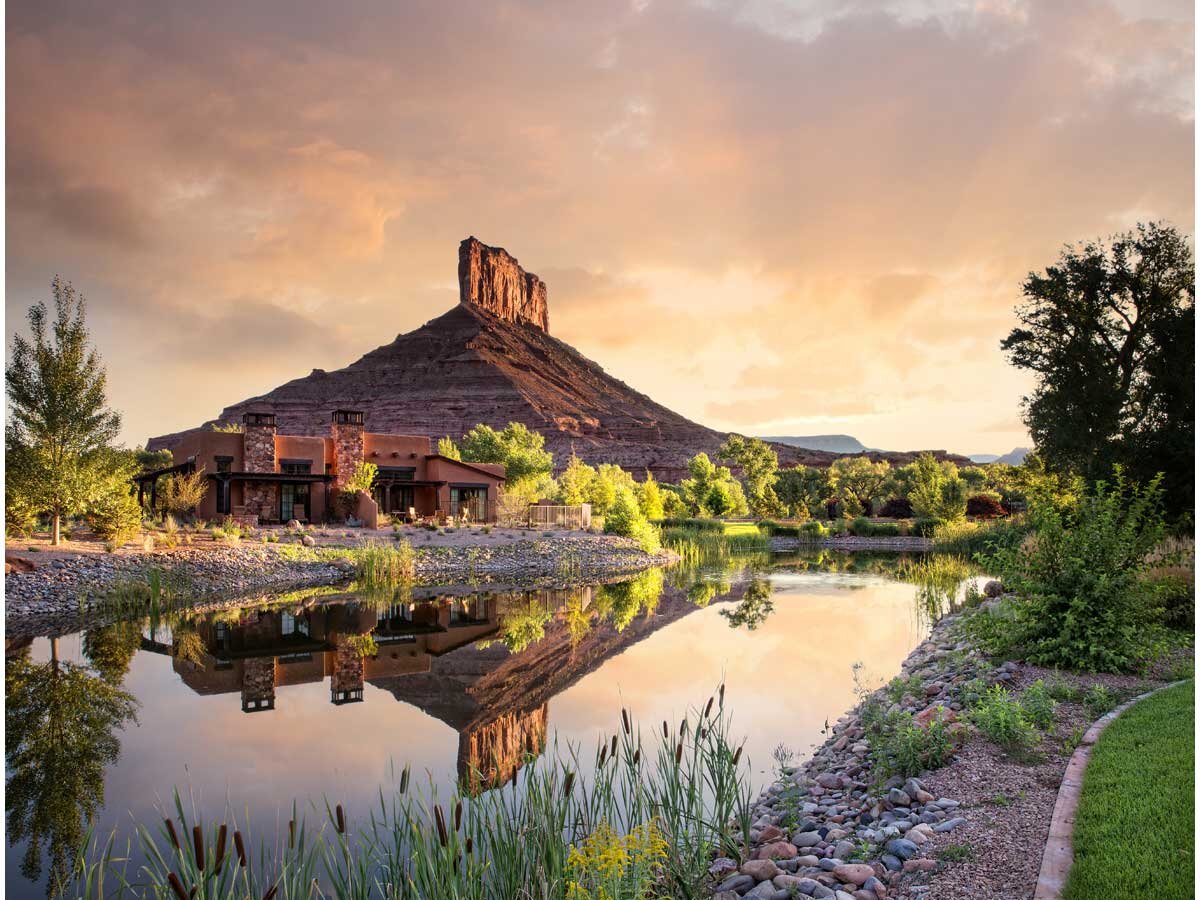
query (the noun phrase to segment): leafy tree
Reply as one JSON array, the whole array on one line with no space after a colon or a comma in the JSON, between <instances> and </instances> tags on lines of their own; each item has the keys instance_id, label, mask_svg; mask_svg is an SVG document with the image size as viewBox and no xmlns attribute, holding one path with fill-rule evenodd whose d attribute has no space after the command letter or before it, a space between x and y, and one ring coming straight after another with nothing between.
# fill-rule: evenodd
<instances>
[{"instance_id":1,"label":"leafy tree","mask_svg":"<svg viewBox=\"0 0 1200 900\"><path fill-rule=\"evenodd\" d=\"M827 470L800 465L790 468L781 470L776 477L775 489L780 501L793 517L806 518L811 515L822 517L825 513L825 504L831 494Z\"/></svg>"},{"instance_id":2,"label":"leafy tree","mask_svg":"<svg viewBox=\"0 0 1200 900\"><path fill-rule=\"evenodd\" d=\"M436 451L439 455L456 460L461 460L461 453L457 445L448 435L439 439L436 446Z\"/></svg>"},{"instance_id":3,"label":"leafy tree","mask_svg":"<svg viewBox=\"0 0 1200 900\"><path fill-rule=\"evenodd\" d=\"M872 462L867 456L839 457L830 466L828 476L833 493L846 504L848 499L853 498L862 510L869 513L874 500L883 496L891 475L891 467L886 461Z\"/></svg>"},{"instance_id":4,"label":"leafy tree","mask_svg":"<svg viewBox=\"0 0 1200 900\"><path fill-rule=\"evenodd\" d=\"M140 472L150 472L169 467L173 465L174 460L172 452L166 449L153 451L138 447L133 453Z\"/></svg>"},{"instance_id":5,"label":"leafy tree","mask_svg":"<svg viewBox=\"0 0 1200 900\"><path fill-rule=\"evenodd\" d=\"M49 868L49 885L52 893L62 889L70 879L75 860L85 838L87 825L103 805L105 769L117 761L121 747L115 732L135 717L136 700L116 685L89 672L86 667L58 661L57 640L51 640L51 661L39 664L22 657L6 661L5 748L7 768L6 792L7 828L10 845L27 841L20 872L31 881L42 876L44 854Z\"/></svg>"},{"instance_id":6,"label":"leafy tree","mask_svg":"<svg viewBox=\"0 0 1200 900\"><path fill-rule=\"evenodd\" d=\"M596 470L591 466L585 463L572 453L567 465L557 480L558 490L556 499L559 504L568 505L577 505L590 502L593 495L594 483L597 476Z\"/></svg>"},{"instance_id":7,"label":"leafy tree","mask_svg":"<svg viewBox=\"0 0 1200 900\"><path fill-rule=\"evenodd\" d=\"M959 478L957 467L951 462L940 462L930 453L920 455L913 465L910 484L909 499L917 516L950 522L965 517L967 494L965 483Z\"/></svg>"},{"instance_id":8,"label":"leafy tree","mask_svg":"<svg viewBox=\"0 0 1200 900\"><path fill-rule=\"evenodd\" d=\"M506 481L511 485L527 480L535 482L541 477L548 477L553 469L553 455L544 449L545 438L539 433L530 430L522 423L511 422L500 432L484 424L475 425L463 438L460 445L462 460L468 462L504 464L506 473Z\"/></svg>"},{"instance_id":9,"label":"leafy tree","mask_svg":"<svg viewBox=\"0 0 1200 900\"><path fill-rule=\"evenodd\" d=\"M778 456L767 443L757 438L749 438L736 434L730 434L720 448L718 454L721 459L728 460L740 467L745 488L745 495L750 511L759 516L773 515L778 512L780 505L774 486L778 469Z\"/></svg>"},{"instance_id":10,"label":"leafy tree","mask_svg":"<svg viewBox=\"0 0 1200 900\"><path fill-rule=\"evenodd\" d=\"M120 416L107 407L105 370L90 343L85 320L85 301L68 282L55 277L51 285L55 307L53 322L45 303L37 303L27 312L32 338L15 334L5 378L9 409L6 430L6 444L20 455L19 466L6 474L6 491L16 491L28 505L51 517L51 541L55 546L61 542L61 522L64 517L83 513L95 495L97 459L119 432Z\"/></svg>"},{"instance_id":11,"label":"leafy tree","mask_svg":"<svg viewBox=\"0 0 1200 900\"><path fill-rule=\"evenodd\" d=\"M1106 477L1117 463L1123 464L1130 477L1145 484L1157 471L1164 471L1169 500L1176 512L1193 508L1194 427L1194 259L1187 238L1170 225L1156 222L1116 236L1106 245L1102 240L1064 249L1057 263L1041 273L1031 273L1023 285L1024 303L1016 310L1021 323L1000 343L1013 365L1036 375L1035 389L1023 399L1024 420L1048 468L1058 472L1078 471L1090 483Z\"/></svg>"},{"instance_id":12,"label":"leafy tree","mask_svg":"<svg viewBox=\"0 0 1200 900\"><path fill-rule=\"evenodd\" d=\"M650 471L646 470L644 481L636 486L636 492L640 509L644 517L651 520L657 520L664 517L664 506L663 493Z\"/></svg>"},{"instance_id":13,"label":"leafy tree","mask_svg":"<svg viewBox=\"0 0 1200 900\"><path fill-rule=\"evenodd\" d=\"M688 466L690 477L681 483L684 495L692 512L696 514L718 516L743 514L749 510L740 484L734 480L729 468L715 465L705 453L699 453L689 461Z\"/></svg>"}]
</instances>

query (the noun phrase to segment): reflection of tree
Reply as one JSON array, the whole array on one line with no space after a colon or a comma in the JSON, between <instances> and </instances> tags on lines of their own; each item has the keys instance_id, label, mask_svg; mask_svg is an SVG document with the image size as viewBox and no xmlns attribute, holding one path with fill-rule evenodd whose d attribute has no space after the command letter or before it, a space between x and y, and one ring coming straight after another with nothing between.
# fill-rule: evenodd
<instances>
[{"instance_id":1,"label":"reflection of tree","mask_svg":"<svg viewBox=\"0 0 1200 900\"><path fill-rule=\"evenodd\" d=\"M656 609L662 594L664 583L663 571L657 567L642 571L627 581L602 586L597 589L597 607L600 614L608 617L618 632L623 631L639 612L644 610L648 616Z\"/></svg>"},{"instance_id":2,"label":"reflection of tree","mask_svg":"<svg viewBox=\"0 0 1200 900\"><path fill-rule=\"evenodd\" d=\"M43 850L48 858L50 890L54 891L68 880L87 825L103 803L105 769L117 760L121 746L113 731L135 717L136 703L132 696L107 680L92 674L84 666L58 661L56 640L51 640L51 661L39 664L24 658L9 660L6 669L5 749L8 774L6 785L7 828L10 845L25 839L28 843L21 866L22 875L31 880L41 877Z\"/></svg>"},{"instance_id":3,"label":"reflection of tree","mask_svg":"<svg viewBox=\"0 0 1200 900\"><path fill-rule=\"evenodd\" d=\"M131 661L140 646L141 630L138 623L126 621L108 625L85 632L82 644L83 653L102 678L114 685L120 685L128 672Z\"/></svg>"},{"instance_id":4,"label":"reflection of tree","mask_svg":"<svg viewBox=\"0 0 1200 900\"><path fill-rule=\"evenodd\" d=\"M192 621L181 621L172 626L172 655L185 662L189 662L198 667L202 667L207 650L203 637L199 634L196 623Z\"/></svg>"},{"instance_id":5,"label":"reflection of tree","mask_svg":"<svg viewBox=\"0 0 1200 900\"><path fill-rule=\"evenodd\" d=\"M500 640L514 653L519 653L531 644L541 640L545 635L545 626L553 616L553 611L545 604L532 600L527 601L525 607L510 611L502 615L500 624L501 628Z\"/></svg>"},{"instance_id":6,"label":"reflection of tree","mask_svg":"<svg viewBox=\"0 0 1200 900\"><path fill-rule=\"evenodd\" d=\"M742 599L733 610L721 610L721 614L728 619L731 629L745 625L749 630L754 630L768 618L774 609L771 597L771 589L769 581L765 579L752 579L747 585Z\"/></svg>"}]
</instances>

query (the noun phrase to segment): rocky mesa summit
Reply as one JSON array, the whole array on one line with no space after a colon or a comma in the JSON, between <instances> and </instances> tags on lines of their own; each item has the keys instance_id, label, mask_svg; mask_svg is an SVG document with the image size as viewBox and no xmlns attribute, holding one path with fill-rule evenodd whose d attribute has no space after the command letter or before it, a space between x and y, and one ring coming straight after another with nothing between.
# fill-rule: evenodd
<instances>
[{"instance_id":1,"label":"rocky mesa summit","mask_svg":"<svg viewBox=\"0 0 1200 900\"><path fill-rule=\"evenodd\" d=\"M639 475L647 469L661 480L676 481L685 476L687 460L699 452L715 453L727 434L700 425L664 407L615 378L567 344L549 335L548 286L505 250L469 237L460 243L458 266L460 301L453 309L336 371L314 370L269 392L229 405L207 425L239 422L244 412L274 412L280 434L326 434L332 409L362 409L368 431L457 438L480 422L499 428L515 420L544 435L560 467L573 452L588 463L613 462ZM827 465L837 455L774 443L782 465ZM172 448L179 434L151 438L150 449ZM898 462L913 458L907 453L869 454Z\"/></svg>"}]
</instances>

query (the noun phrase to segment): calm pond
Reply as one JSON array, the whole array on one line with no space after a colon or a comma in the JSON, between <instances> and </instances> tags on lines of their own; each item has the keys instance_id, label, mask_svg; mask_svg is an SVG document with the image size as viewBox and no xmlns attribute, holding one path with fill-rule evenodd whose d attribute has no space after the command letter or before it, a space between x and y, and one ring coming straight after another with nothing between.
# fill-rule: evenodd
<instances>
[{"instance_id":1,"label":"calm pond","mask_svg":"<svg viewBox=\"0 0 1200 900\"><path fill-rule=\"evenodd\" d=\"M467 587L419 588L382 600L317 590L290 595L276 606L179 615L167 622L144 620L57 638L18 642L7 647L6 688L9 741L22 721L61 720L64 734L42 729L17 746L7 745L8 897L43 897L51 868L70 863L92 815L97 834L130 834L132 822L159 823L176 787L206 823L230 815L257 841L274 841L290 817L293 800L312 824L324 820L325 801L343 804L352 819L366 815L405 764L446 791L460 778L483 776L485 783L504 784L526 752L555 739L591 749L618 726L622 706L647 728L679 719L690 705L702 705L723 679L735 734L745 735L756 788L771 778L775 746L784 743L803 760L822 739L820 731L855 703L855 662L871 685L890 678L928 630L927 595L895 574L904 556L828 553L758 556L693 569L652 570L626 582L562 592L481 590ZM126 691L137 720L123 716Z\"/></svg>"}]
</instances>

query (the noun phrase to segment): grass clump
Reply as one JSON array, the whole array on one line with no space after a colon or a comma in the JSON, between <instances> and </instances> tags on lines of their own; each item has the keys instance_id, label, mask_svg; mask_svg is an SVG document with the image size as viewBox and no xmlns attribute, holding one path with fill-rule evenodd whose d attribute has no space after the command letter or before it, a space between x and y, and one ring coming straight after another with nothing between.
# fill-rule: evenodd
<instances>
[{"instance_id":1,"label":"grass clump","mask_svg":"<svg viewBox=\"0 0 1200 900\"><path fill-rule=\"evenodd\" d=\"M1194 824L1194 681L1166 690L1131 707L1106 729L1095 746L1085 777L1074 832L1075 859L1063 897L1067 900L1087 900L1098 897L1188 897L1193 895Z\"/></svg>"},{"instance_id":2,"label":"grass clump","mask_svg":"<svg viewBox=\"0 0 1200 900\"><path fill-rule=\"evenodd\" d=\"M408 541L402 540L394 544L388 545L372 541L361 547L338 551L338 556L348 556L355 565L356 580L366 589L385 587L412 580L415 574L415 552Z\"/></svg>"}]
</instances>

